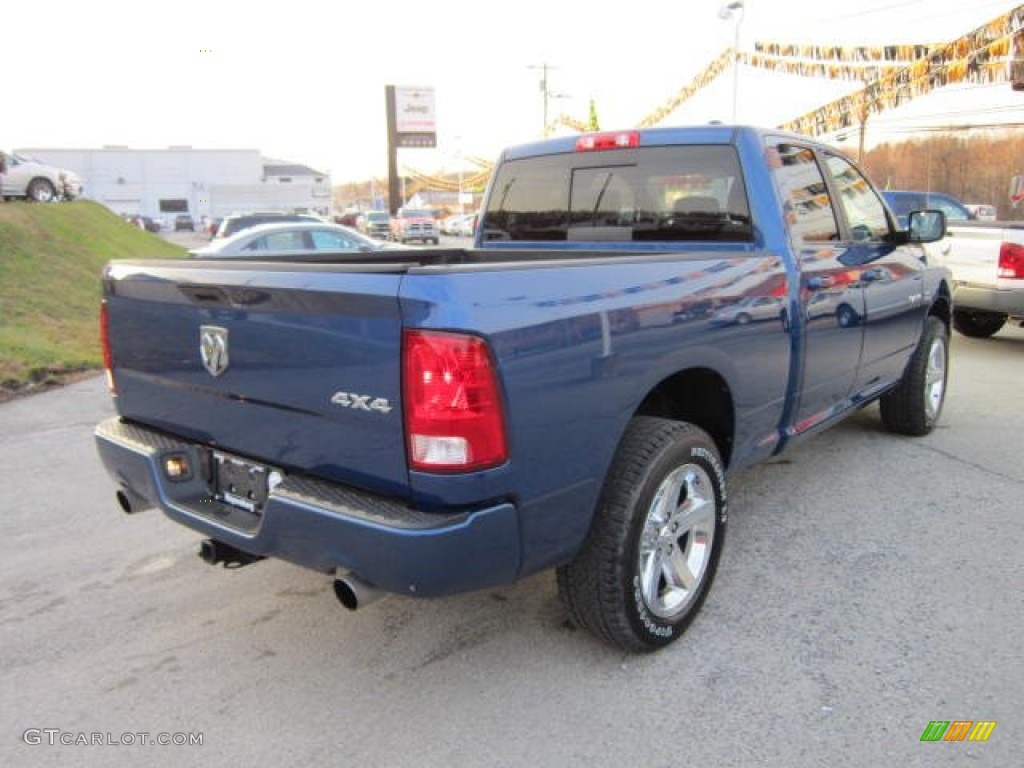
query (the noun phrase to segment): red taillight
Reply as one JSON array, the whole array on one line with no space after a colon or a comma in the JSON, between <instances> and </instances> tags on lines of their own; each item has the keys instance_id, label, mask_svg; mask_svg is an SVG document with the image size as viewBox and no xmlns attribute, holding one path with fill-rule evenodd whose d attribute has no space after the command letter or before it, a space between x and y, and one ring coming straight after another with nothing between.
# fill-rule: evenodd
<instances>
[{"instance_id":1,"label":"red taillight","mask_svg":"<svg viewBox=\"0 0 1024 768\"><path fill-rule=\"evenodd\" d=\"M576 151L595 151L638 147L639 143L639 131L622 131L616 132L583 135L578 138L575 147Z\"/></svg>"},{"instance_id":2,"label":"red taillight","mask_svg":"<svg viewBox=\"0 0 1024 768\"><path fill-rule=\"evenodd\" d=\"M101 301L100 318L100 326L103 363L106 374L109 392L113 395L116 395L116 389L113 376L113 366L109 334L109 314L107 300Z\"/></svg>"},{"instance_id":3,"label":"red taillight","mask_svg":"<svg viewBox=\"0 0 1024 768\"><path fill-rule=\"evenodd\" d=\"M1020 279L1024 279L1024 245L1012 243L1004 242L1001 245L998 266L998 277L1003 278Z\"/></svg>"},{"instance_id":4,"label":"red taillight","mask_svg":"<svg viewBox=\"0 0 1024 768\"><path fill-rule=\"evenodd\" d=\"M481 338L461 334L410 330L405 333L403 352L403 382L407 447L410 465L413 469L431 471L471 471L497 466L507 459L504 419L496 373L488 347Z\"/></svg>"}]
</instances>

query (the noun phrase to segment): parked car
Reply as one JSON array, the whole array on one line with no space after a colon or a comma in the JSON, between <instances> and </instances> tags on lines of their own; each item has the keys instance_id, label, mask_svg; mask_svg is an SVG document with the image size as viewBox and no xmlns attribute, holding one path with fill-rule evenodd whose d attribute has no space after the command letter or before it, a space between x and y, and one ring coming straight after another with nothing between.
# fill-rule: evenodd
<instances>
[{"instance_id":1,"label":"parked car","mask_svg":"<svg viewBox=\"0 0 1024 768\"><path fill-rule=\"evenodd\" d=\"M697 615L714 580L729 517L727 482L737 470L774 457L877 400L880 422L893 432L922 437L937 426L946 390L952 305L949 272L925 259L923 246L945 235L942 211L914 211L900 230L873 185L844 154L808 138L745 126L703 125L553 138L504 149L490 179L472 248L410 249L393 259L375 253L357 263L289 264L115 260L104 271L100 330L115 415L96 427L97 447L121 511L161 508L171 519L202 534L201 559L235 567L273 556L332 576L334 595L351 610L389 593L424 599L493 588L552 568L568 621L627 651L651 651L677 640ZM840 330L830 323L806 324L805 307L815 284L842 271L866 320ZM750 298L778 319L784 302L792 317L723 327L673 322L675 309L708 301L721 308ZM797 505L808 499L815 482L834 489L854 456L846 456L789 493ZM790 214L812 194L829 220ZM681 177L701 183L708 194L676 200ZM829 525L853 526L854 513Z\"/></svg>"},{"instance_id":2,"label":"parked car","mask_svg":"<svg viewBox=\"0 0 1024 768\"><path fill-rule=\"evenodd\" d=\"M927 200L928 207L943 210L949 222L947 237L925 247L930 260L949 269L952 275L954 315L953 324L957 331L972 338L987 338L1000 331L1007 322L1024 323L1024 226L1017 222L1004 222L976 219L968 207L951 196L931 193L902 191L883 193L898 216L908 203L914 206ZM991 206L977 206L986 219L995 214Z\"/></svg>"},{"instance_id":3,"label":"parked car","mask_svg":"<svg viewBox=\"0 0 1024 768\"><path fill-rule=\"evenodd\" d=\"M457 213L446 217L439 222L439 229L441 234L450 235L456 235L457 225L468 215L464 213Z\"/></svg>"},{"instance_id":4,"label":"parked car","mask_svg":"<svg viewBox=\"0 0 1024 768\"><path fill-rule=\"evenodd\" d=\"M3 175L2 197L7 198L24 198L37 202L48 202L61 199L72 200L81 195L83 186L80 177L72 171L45 164L33 158L12 153L4 153L6 171Z\"/></svg>"},{"instance_id":5,"label":"parked car","mask_svg":"<svg viewBox=\"0 0 1024 768\"><path fill-rule=\"evenodd\" d=\"M139 228L152 233L159 233L162 229L162 223L158 220L151 217L140 215L130 215L125 217L128 222L133 224Z\"/></svg>"},{"instance_id":6,"label":"parked car","mask_svg":"<svg viewBox=\"0 0 1024 768\"><path fill-rule=\"evenodd\" d=\"M981 221L996 221L998 218L998 212L995 206L987 204L973 204L969 203L964 205L975 219Z\"/></svg>"},{"instance_id":7,"label":"parked car","mask_svg":"<svg viewBox=\"0 0 1024 768\"><path fill-rule=\"evenodd\" d=\"M436 221L433 216L432 211L425 209L417 209L401 208L390 221L391 238L397 242L404 243L415 240L435 245L439 245L439 234Z\"/></svg>"},{"instance_id":8,"label":"parked car","mask_svg":"<svg viewBox=\"0 0 1024 768\"><path fill-rule=\"evenodd\" d=\"M174 225L174 231L195 231L195 223L190 214L179 214L175 216Z\"/></svg>"},{"instance_id":9,"label":"parked car","mask_svg":"<svg viewBox=\"0 0 1024 768\"><path fill-rule=\"evenodd\" d=\"M322 252L339 253L369 253L387 248L398 249L402 246L387 244L364 235L351 228L321 221L311 222L286 222L260 224L249 227L228 238L220 238L203 247L190 251L190 256L197 258L255 258L293 254Z\"/></svg>"},{"instance_id":10,"label":"parked car","mask_svg":"<svg viewBox=\"0 0 1024 768\"><path fill-rule=\"evenodd\" d=\"M385 240L389 238L390 228L389 215L387 211L379 210L366 211L359 216L357 220L357 229L365 235L379 239Z\"/></svg>"},{"instance_id":11,"label":"parked car","mask_svg":"<svg viewBox=\"0 0 1024 768\"><path fill-rule=\"evenodd\" d=\"M475 233L475 229L477 218L477 213L463 215L455 224L452 234L461 237L472 237Z\"/></svg>"},{"instance_id":12,"label":"parked car","mask_svg":"<svg viewBox=\"0 0 1024 768\"><path fill-rule=\"evenodd\" d=\"M303 214L269 211L271 212L254 212L228 215L223 218L212 238L217 239L228 237L247 228L261 224L279 222L298 222L325 223L321 218L311 214Z\"/></svg>"},{"instance_id":13,"label":"parked car","mask_svg":"<svg viewBox=\"0 0 1024 768\"><path fill-rule=\"evenodd\" d=\"M709 321L711 325L745 325L754 321L777 320L782 320L784 316L784 302L782 297L770 296L749 296L741 299L735 303L724 306L715 311Z\"/></svg>"},{"instance_id":14,"label":"parked car","mask_svg":"<svg viewBox=\"0 0 1024 768\"><path fill-rule=\"evenodd\" d=\"M334 217L334 223L345 226L351 227L355 227L360 214L358 210L354 209L349 209Z\"/></svg>"},{"instance_id":15,"label":"parked car","mask_svg":"<svg viewBox=\"0 0 1024 768\"><path fill-rule=\"evenodd\" d=\"M947 222L961 222L974 219L971 213L964 204L954 197L948 194L925 191L905 190L885 190L882 194L889 206L896 215L901 226L905 227L909 212L915 210L940 210L945 214Z\"/></svg>"}]
</instances>

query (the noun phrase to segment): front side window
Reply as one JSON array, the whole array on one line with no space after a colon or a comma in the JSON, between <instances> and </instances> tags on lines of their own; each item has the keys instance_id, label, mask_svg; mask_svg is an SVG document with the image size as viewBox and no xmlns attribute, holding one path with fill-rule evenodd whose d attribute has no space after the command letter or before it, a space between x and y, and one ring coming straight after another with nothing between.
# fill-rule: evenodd
<instances>
[{"instance_id":1,"label":"front side window","mask_svg":"<svg viewBox=\"0 0 1024 768\"><path fill-rule=\"evenodd\" d=\"M508 161L498 169L480 225L485 241L751 241L753 232L746 192L735 149L726 145L686 145L561 154Z\"/></svg>"},{"instance_id":2,"label":"front side window","mask_svg":"<svg viewBox=\"0 0 1024 768\"><path fill-rule=\"evenodd\" d=\"M964 221L970 219L970 215L968 210L954 201L942 196L929 196L923 208L940 210L945 214L948 221ZM991 213L994 215L994 208Z\"/></svg>"},{"instance_id":3,"label":"front side window","mask_svg":"<svg viewBox=\"0 0 1024 768\"><path fill-rule=\"evenodd\" d=\"M827 154L826 163L846 217L850 232L850 239L855 242L876 241L887 238L890 233L888 220L883 202L874 191L864 176L843 157Z\"/></svg>"}]
</instances>

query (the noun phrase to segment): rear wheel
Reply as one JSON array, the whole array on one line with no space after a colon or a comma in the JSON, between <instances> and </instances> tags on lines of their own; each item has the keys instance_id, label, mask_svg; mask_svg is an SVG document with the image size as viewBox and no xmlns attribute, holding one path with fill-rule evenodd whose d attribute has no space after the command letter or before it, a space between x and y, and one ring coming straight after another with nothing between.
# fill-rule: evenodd
<instances>
[{"instance_id":1,"label":"rear wheel","mask_svg":"<svg viewBox=\"0 0 1024 768\"><path fill-rule=\"evenodd\" d=\"M1007 314L982 311L966 310L954 310L953 324L957 331L966 336L974 338L987 338L993 335L1001 329L1007 320Z\"/></svg>"},{"instance_id":2,"label":"rear wheel","mask_svg":"<svg viewBox=\"0 0 1024 768\"><path fill-rule=\"evenodd\" d=\"M652 651L675 641L698 613L712 583L724 541L726 518L724 471L715 444L705 432L690 424L649 417L637 417L630 423L607 478L592 526L582 550L572 562L558 569L558 590L572 621L599 636L629 651Z\"/></svg>"},{"instance_id":3,"label":"rear wheel","mask_svg":"<svg viewBox=\"0 0 1024 768\"><path fill-rule=\"evenodd\" d=\"M910 360L899 384L880 398L881 420L890 431L920 437L931 432L937 422L943 406L946 389L948 370L948 332L944 323L936 316L929 316L917 348Z\"/></svg>"}]
</instances>

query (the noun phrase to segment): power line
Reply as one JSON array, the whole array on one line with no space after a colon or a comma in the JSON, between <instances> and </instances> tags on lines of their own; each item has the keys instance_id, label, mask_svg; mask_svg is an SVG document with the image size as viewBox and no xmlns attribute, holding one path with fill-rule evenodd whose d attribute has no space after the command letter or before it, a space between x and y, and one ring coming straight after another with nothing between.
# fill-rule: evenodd
<instances>
[{"instance_id":1,"label":"power line","mask_svg":"<svg viewBox=\"0 0 1024 768\"><path fill-rule=\"evenodd\" d=\"M877 13L894 9L913 6L921 4L921 0L911 0L908 2L896 3L884 6L874 8L864 9L858 12L846 14L824 19L826 21L839 21L868 16Z\"/></svg>"},{"instance_id":2,"label":"power line","mask_svg":"<svg viewBox=\"0 0 1024 768\"><path fill-rule=\"evenodd\" d=\"M935 19L948 18L969 13L975 13L982 9L999 7L1003 7L1008 11L1014 6L1001 0L996 0L986 3L974 3L950 9L944 12L936 13L932 10L933 3L927 3L922 0L910 0L906 2L891 3L887 5L864 9L857 12L824 18L823 21L832 22L843 21L867 16L896 9L917 6L924 6L927 11L927 18L930 22Z\"/></svg>"}]
</instances>

